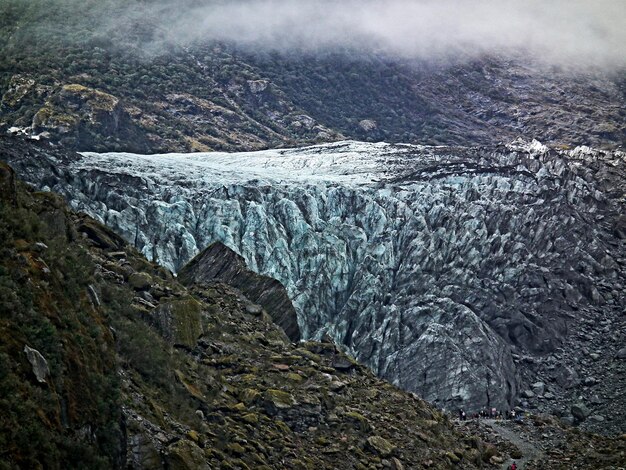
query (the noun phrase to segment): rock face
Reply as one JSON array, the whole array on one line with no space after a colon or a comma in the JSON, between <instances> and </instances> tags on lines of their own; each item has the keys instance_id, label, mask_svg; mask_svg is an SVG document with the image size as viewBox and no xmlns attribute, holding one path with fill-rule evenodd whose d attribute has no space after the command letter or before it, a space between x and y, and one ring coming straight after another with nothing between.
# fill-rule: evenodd
<instances>
[{"instance_id":1,"label":"rock face","mask_svg":"<svg viewBox=\"0 0 626 470\"><path fill-rule=\"evenodd\" d=\"M292 341L299 341L300 335L296 312L283 285L275 279L255 273L247 268L244 258L219 242L212 244L198 255L180 271L178 276L181 282L186 285L216 281L228 284L238 289L249 299L263 306L270 314L274 322L281 327Z\"/></svg>"},{"instance_id":2,"label":"rock face","mask_svg":"<svg viewBox=\"0 0 626 470\"><path fill-rule=\"evenodd\" d=\"M38 382L45 383L47 377L50 373L47 361L40 352L32 348L27 345L24 346L24 351L35 375Z\"/></svg>"},{"instance_id":3,"label":"rock face","mask_svg":"<svg viewBox=\"0 0 626 470\"><path fill-rule=\"evenodd\" d=\"M511 407L520 392L539 380L549 381L562 390L576 385L576 357L582 351L573 351L558 369L543 367L539 378L536 371L544 356L558 353L588 317L611 324L619 318L624 300L624 241L616 237L625 183L624 154L580 148L570 151L551 150L537 143L473 149L442 147L400 146L347 142L302 149L236 154L169 155L85 154L62 163L37 160L17 159L15 168L31 182L64 193L74 208L88 212L115 229L147 256L176 272L202 248L218 240L241 255L253 270L276 278L285 286L295 306L302 336L316 339L327 333L381 376L444 407ZM572 370L561 378L558 371ZM613 344L618 337L606 337Z\"/></svg>"},{"instance_id":4,"label":"rock face","mask_svg":"<svg viewBox=\"0 0 626 470\"><path fill-rule=\"evenodd\" d=\"M37 111L33 118L31 127L34 134L54 135L61 143L77 148L93 148L95 142L100 140L105 135L111 144L118 140L135 141L129 147L137 152L146 149L145 137L138 135L136 126L131 120L118 98L105 92L78 84L66 84L51 95L42 108Z\"/></svg>"},{"instance_id":5,"label":"rock face","mask_svg":"<svg viewBox=\"0 0 626 470\"><path fill-rule=\"evenodd\" d=\"M13 169L3 164L0 168L0 199L4 203L13 206L17 205L17 197L15 173L14 173Z\"/></svg>"},{"instance_id":6,"label":"rock face","mask_svg":"<svg viewBox=\"0 0 626 470\"><path fill-rule=\"evenodd\" d=\"M194 347L198 339L203 333L203 327L201 317L201 304L197 301L190 297L162 303L158 308L153 311L151 316L154 323L165 339L175 346L182 346L190 349Z\"/></svg>"}]
</instances>

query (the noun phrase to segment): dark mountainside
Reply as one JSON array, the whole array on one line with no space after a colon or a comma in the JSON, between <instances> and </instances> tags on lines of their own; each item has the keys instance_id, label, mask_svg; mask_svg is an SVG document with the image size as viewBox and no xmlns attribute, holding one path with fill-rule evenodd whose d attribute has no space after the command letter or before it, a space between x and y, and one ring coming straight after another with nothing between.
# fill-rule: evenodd
<instances>
[{"instance_id":1,"label":"dark mountainside","mask_svg":"<svg viewBox=\"0 0 626 470\"><path fill-rule=\"evenodd\" d=\"M608 74L601 71L548 69L523 59L492 58L443 64L392 59L380 54L367 54L354 50L315 53L254 53L225 43L177 45L166 40L161 21L174 13L166 8L157 15L152 7L155 2L127 1L122 9L118 0L96 2L7 0L0 7L0 96L0 123L4 130L14 127L79 150L149 152L221 150L244 150L332 141L350 138L357 140L460 145L491 144L525 136L556 145L573 146L581 144L613 148L626 142L626 86L623 73ZM176 3L176 12L199 2Z\"/></svg>"}]
</instances>

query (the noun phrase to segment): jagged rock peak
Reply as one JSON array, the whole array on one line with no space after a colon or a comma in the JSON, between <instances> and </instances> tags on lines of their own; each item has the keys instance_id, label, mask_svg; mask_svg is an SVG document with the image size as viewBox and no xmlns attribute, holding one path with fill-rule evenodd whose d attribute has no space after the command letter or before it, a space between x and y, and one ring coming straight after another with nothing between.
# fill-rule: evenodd
<instances>
[{"instance_id":1,"label":"jagged rock peak","mask_svg":"<svg viewBox=\"0 0 626 470\"><path fill-rule=\"evenodd\" d=\"M220 242L214 242L190 261L178 274L179 280L185 285L190 286L194 284L215 281L226 283L240 290L247 298L263 307L270 315L275 323L281 327L292 341L298 341L301 337L296 312L285 288L279 281L273 278L255 273L248 268L244 258Z\"/></svg>"}]
</instances>

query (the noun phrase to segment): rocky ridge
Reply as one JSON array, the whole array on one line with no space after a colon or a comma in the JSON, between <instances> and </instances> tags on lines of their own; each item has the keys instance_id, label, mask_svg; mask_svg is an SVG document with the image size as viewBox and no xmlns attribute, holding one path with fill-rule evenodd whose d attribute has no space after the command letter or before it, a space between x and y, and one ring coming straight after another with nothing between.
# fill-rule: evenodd
<instances>
[{"instance_id":1,"label":"rocky ridge","mask_svg":"<svg viewBox=\"0 0 626 470\"><path fill-rule=\"evenodd\" d=\"M222 243L217 242L210 245L187 264L178 274L179 281L185 285L191 285L219 281L230 285L241 291L245 296L271 313L273 321L282 328L290 339L295 342L301 339L296 312L283 285L275 279L257 274L248 269L244 259ZM253 307L249 307L250 313L260 313Z\"/></svg>"},{"instance_id":2,"label":"rocky ridge","mask_svg":"<svg viewBox=\"0 0 626 470\"><path fill-rule=\"evenodd\" d=\"M282 281L294 302L303 336L316 339L327 333L380 375L448 409L463 406L470 408L525 406L559 413L567 419L573 405L582 399L606 421L585 420L583 425L603 431L624 431L623 407L614 407L625 378L619 352L624 336L624 219L621 212L624 194L624 153L590 150L557 151L535 143L476 149L342 143L333 145L253 154L145 156L117 154L51 155L49 150L31 149L18 154L4 153L29 182L63 193L74 207L99 217L152 258L176 271L200 249L218 239L242 255L253 269ZM592 382L583 378L592 372L603 379ZM590 328L590 322L603 325L602 329Z\"/></svg>"}]
</instances>

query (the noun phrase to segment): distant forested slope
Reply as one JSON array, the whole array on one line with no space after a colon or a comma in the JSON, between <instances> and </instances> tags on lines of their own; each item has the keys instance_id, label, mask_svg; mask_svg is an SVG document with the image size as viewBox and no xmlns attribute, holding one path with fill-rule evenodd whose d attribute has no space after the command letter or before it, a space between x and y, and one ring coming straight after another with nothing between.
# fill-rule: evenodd
<instances>
[{"instance_id":1,"label":"distant forested slope","mask_svg":"<svg viewBox=\"0 0 626 470\"><path fill-rule=\"evenodd\" d=\"M464 145L508 141L520 136L566 145L619 146L626 140L624 86L616 77L600 71L573 72L554 68L549 71L521 57L512 60L494 56L440 63L393 58L381 53L358 51L353 47L302 51L261 48L179 37L167 24L195 5L212 2L172 2L44 0L3 0L0 5L0 124L4 130L15 127L50 138L72 148L98 150L166 151L170 150L251 149L312 143L348 138L360 140Z\"/></svg>"}]
</instances>

